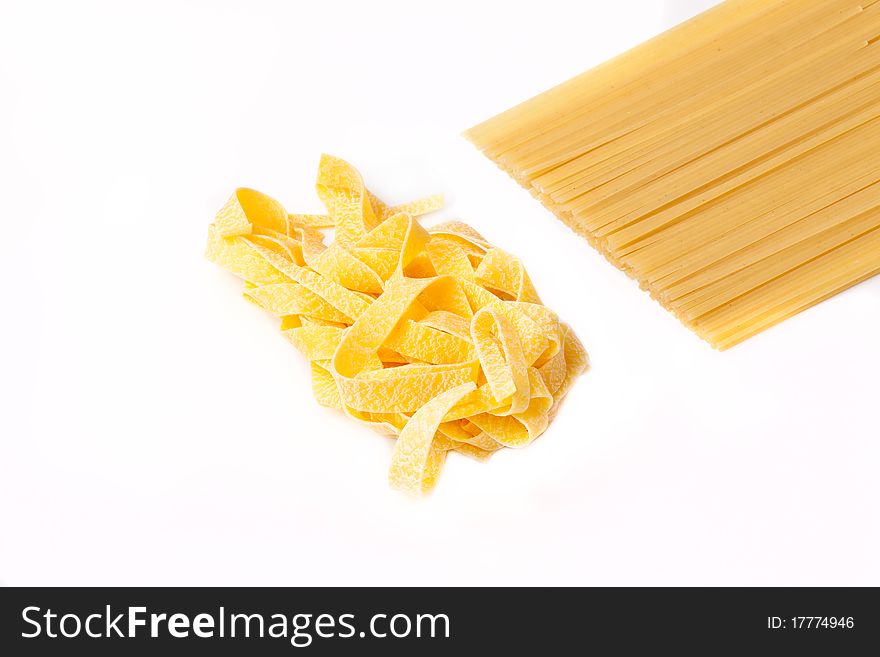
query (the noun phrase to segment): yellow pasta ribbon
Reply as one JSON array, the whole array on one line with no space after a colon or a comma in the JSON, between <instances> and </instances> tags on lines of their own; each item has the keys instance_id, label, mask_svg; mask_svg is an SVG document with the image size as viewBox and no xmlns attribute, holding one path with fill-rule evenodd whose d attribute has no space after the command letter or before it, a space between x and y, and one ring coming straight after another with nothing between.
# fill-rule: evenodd
<instances>
[{"instance_id":1,"label":"yellow pasta ribbon","mask_svg":"<svg viewBox=\"0 0 880 657\"><path fill-rule=\"evenodd\" d=\"M389 206L368 191L356 169L341 159L322 155L316 188L328 214L289 214L277 200L251 189L236 189L209 229L206 257L244 280L246 298L280 319L283 333L311 363L313 391L319 404L340 410L380 432L397 436L388 478L393 487L418 495L432 490L448 451L483 460L502 447L523 447L546 429L572 382L589 366L586 352L570 327L542 304L520 260L490 244L468 225L452 220L426 230L416 218L442 207L442 196ZM325 243L327 227L334 229L334 241Z\"/></svg>"}]
</instances>

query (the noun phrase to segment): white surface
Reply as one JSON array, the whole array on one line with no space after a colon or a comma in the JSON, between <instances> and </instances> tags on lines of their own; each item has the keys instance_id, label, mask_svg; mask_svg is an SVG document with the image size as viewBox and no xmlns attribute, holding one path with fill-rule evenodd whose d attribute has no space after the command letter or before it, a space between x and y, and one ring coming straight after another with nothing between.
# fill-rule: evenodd
<instances>
[{"instance_id":1,"label":"white surface","mask_svg":"<svg viewBox=\"0 0 880 657\"><path fill-rule=\"evenodd\" d=\"M3 189L2 436L0 440L0 582L13 584L880 584L878 394L880 280L872 280L724 354L710 350L459 137L461 130L648 37L712 3L708 0L681 2L447 2L273 2L4 2L0 11L0 179ZM268 317L241 299L239 282L201 258L207 225L235 185L251 185L278 197L293 211L319 211L312 180L322 150L351 160L378 194L393 203L442 190L450 205L440 217L461 217L500 246L522 256L544 301L575 326L591 353L594 369L577 384L557 420L539 441L524 451L505 451L486 464L451 457L435 494L424 502L401 498L385 485L391 443L313 402L306 365Z\"/></svg>"}]
</instances>

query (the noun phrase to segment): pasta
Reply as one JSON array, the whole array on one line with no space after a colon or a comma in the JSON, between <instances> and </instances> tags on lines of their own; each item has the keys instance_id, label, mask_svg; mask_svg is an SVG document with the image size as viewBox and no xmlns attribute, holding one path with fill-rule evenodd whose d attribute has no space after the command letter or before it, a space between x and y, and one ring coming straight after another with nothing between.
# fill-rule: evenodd
<instances>
[{"instance_id":1,"label":"pasta","mask_svg":"<svg viewBox=\"0 0 880 657\"><path fill-rule=\"evenodd\" d=\"M458 221L445 222L426 230L415 217L438 209L443 203L439 195L397 206L387 206L366 189L359 173L347 162L324 155L319 166L317 190L328 211L327 215L289 214L277 200L250 189L236 189L209 229L206 257L245 280L245 297L281 320L281 329L290 341L310 362L314 395L323 406L333 407L381 432L397 437L388 479L393 487L417 495L432 489L448 452L455 451L483 460L502 447L524 447L544 431L576 377L587 368L587 354L572 330L543 305L520 261L485 241L476 231ZM322 228L333 227L335 239L327 246Z\"/></svg>"},{"instance_id":2,"label":"pasta","mask_svg":"<svg viewBox=\"0 0 880 657\"><path fill-rule=\"evenodd\" d=\"M727 348L880 271L880 0L728 0L646 43L472 128L465 136L555 214L625 272L697 334L719 349Z\"/></svg>"}]
</instances>

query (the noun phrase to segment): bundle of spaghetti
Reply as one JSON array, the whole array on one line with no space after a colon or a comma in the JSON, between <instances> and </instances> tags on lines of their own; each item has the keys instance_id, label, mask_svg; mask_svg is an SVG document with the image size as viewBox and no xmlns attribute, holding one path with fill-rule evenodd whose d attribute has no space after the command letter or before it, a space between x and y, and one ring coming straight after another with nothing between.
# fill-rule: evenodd
<instances>
[{"instance_id":1,"label":"bundle of spaghetti","mask_svg":"<svg viewBox=\"0 0 880 657\"><path fill-rule=\"evenodd\" d=\"M393 487L418 495L431 489L450 450L483 460L502 447L523 448L545 431L573 382L587 368L587 354L574 332L541 302L520 260L493 246L469 226L453 220L425 230L416 217L440 208L443 199L438 196L389 207L366 189L359 173L348 162L324 155L319 166L317 190L329 213L322 215L288 213L278 200L244 187L231 195L210 227L206 256L245 281L245 297L281 320L281 330L311 364L313 391L319 403L339 410L379 432L397 437L388 476ZM333 228L333 241L325 243L325 229Z\"/></svg>"},{"instance_id":2,"label":"bundle of spaghetti","mask_svg":"<svg viewBox=\"0 0 880 657\"><path fill-rule=\"evenodd\" d=\"M465 136L555 214L629 275L692 330L718 349L728 348L840 291L880 272L880 0L729 0L641 45L471 129Z\"/></svg>"}]
</instances>

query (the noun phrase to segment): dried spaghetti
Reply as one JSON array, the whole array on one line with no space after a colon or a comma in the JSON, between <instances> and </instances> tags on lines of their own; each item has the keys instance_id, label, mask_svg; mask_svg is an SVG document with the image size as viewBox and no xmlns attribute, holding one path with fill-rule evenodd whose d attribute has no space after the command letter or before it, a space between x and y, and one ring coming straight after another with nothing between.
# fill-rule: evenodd
<instances>
[{"instance_id":1,"label":"dried spaghetti","mask_svg":"<svg viewBox=\"0 0 880 657\"><path fill-rule=\"evenodd\" d=\"M686 324L714 346L724 349L880 271L880 2L873 0L730 0L610 61L471 129L466 135L493 160Z\"/></svg>"}]
</instances>

